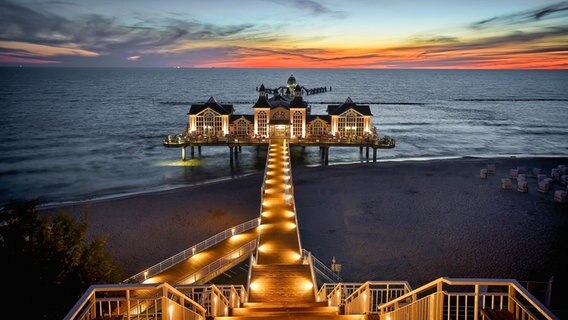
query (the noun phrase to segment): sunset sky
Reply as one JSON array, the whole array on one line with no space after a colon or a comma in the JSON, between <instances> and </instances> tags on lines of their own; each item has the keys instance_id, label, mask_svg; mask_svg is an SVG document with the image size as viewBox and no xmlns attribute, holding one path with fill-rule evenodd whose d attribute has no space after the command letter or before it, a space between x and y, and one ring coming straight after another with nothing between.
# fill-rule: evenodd
<instances>
[{"instance_id":1,"label":"sunset sky","mask_svg":"<svg viewBox=\"0 0 568 320\"><path fill-rule=\"evenodd\" d=\"M77 0L0 0L0 65L38 65L84 67L220 67L321 68L392 68L515 69L541 68L546 69L568 69L568 1L526 0L301 0L95 0L91 1Z\"/></svg>"}]
</instances>

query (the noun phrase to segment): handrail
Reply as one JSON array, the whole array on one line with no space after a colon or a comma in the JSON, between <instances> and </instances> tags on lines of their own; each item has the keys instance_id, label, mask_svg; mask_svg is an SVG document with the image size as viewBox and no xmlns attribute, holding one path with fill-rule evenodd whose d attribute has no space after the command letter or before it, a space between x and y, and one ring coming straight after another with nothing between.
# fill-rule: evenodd
<instances>
[{"instance_id":1,"label":"handrail","mask_svg":"<svg viewBox=\"0 0 568 320\"><path fill-rule=\"evenodd\" d=\"M177 254L158 263L143 271L138 273L123 281L123 283L141 283L145 280L157 274L166 270L204 250L209 248L234 235L242 233L252 229L258 226L260 222L259 219L252 219L236 226L225 230Z\"/></svg>"},{"instance_id":2,"label":"handrail","mask_svg":"<svg viewBox=\"0 0 568 320\"><path fill-rule=\"evenodd\" d=\"M345 307L345 314L377 313L379 306L384 304L391 300L401 296L411 291L410 284L406 281L367 281L361 286L344 299L343 303Z\"/></svg>"},{"instance_id":3,"label":"handrail","mask_svg":"<svg viewBox=\"0 0 568 320\"><path fill-rule=\"evenodd\" d=\"M476 318L481 308L487 307L485 304L485 299L479 302L479 297L493 296L497 293L508 296L509 299L506 304L502 303L502 307L506 306L509 312L515 312L516 318L531 319L542 319L557 320L558 318L551 312L525 288L513 279L473 279L449 278L441 277L391 301L380 306L379 311L382 319L391 318L391 314L402 308L401 305L409 306L410 304L417 303L419 299L429 296L438 295L442 294L447 295L451 293L444 289L444 285L458 287L463 291L465 287L474 287L474 292L467 295L475 297L474 310ZM507 287L507 293L499 292L488 292L482 289L489 287ZM540 317L535 317L517 297L522 297L529 306L539 313ZM441 312L441 303L444 301L438 301L439 312Z\"/></svg>"},{"instance_id":4,"label":"handrail","mask_svg":"<svg viewBox=\"0 0 568 320\"><path fill-rule=\"evenodd\" d=\"M163 314L167 312L172 320L183 319L205 319L206 310L200 305L175 288L165 282L160 284L125 284L103 285L91 285L64 318L64 320L75 320L100 318L116 313L116 316L123 316L123 319L140 318L140 312L148 312L153 306L154 314L160 312ZM135 290L140 290L144 292L143 297L136 297ZM154 294L148 294L148 290L154 290ZM124 295L116 295L122 291ZM167 302L167 306L163 304Z\"/></svg>"},{"instance_id":5,"label":"handrail","mask_svg":"<svg viewBox=\"0 0 568 320\"><path fill-rule=\"evenodd\" d=\"M246 302L246 291L243 285L213 285L218 289L219 289L223 296L227 299L229 308L239 307L242 303ZM204 298L207 294L212 285L199 285L191 284L189 285L174 285L174 287L192 299L198 301L196 302L202 301L202 303L206 305Z\"/></svg>"},{"instance_id":6,"label":"handrail","mask_svg":"<svg viewBox=\"0 0 568 320\"><path fill-rule=\"evenodd\" d=\"M327 296L328 306L338 306L342 305L345 298L358 288L365 283L345 283L341 282L336 284L329 294Z\"/></svg>"},{"instance_id":7,"label":"handrail","mask_svg":"<svg viewBox=\"0 0 568 320\"><path fill-rule=\"evenodd\" d=\"M312 257L311 253L309 253L307 257L307 259L310 271L313 287L312 286L313 290L314 298L317 298L318 291L317 287L317 283L314 269Z\"/></svg>"},{"instance_id":8,"label":"handrail","mask_svg":"<svg viewBox=\"0 0 568 320\"><path fill-rule=\"evenodd\" d=\"M184 278L178 283L187 284L195 283L198 281L203 279L224 266L231 263L237 259L243 256L253 252L257 247L257 239L254 239L235 250L227 254Z\"/></svg>"},{"instance_id":9,"label":"handrail","mask_svg":"<svg viewBox=\"0 0 568 320\"><path fill-rule=\"evenodd\" d=\"M308 256L307 255L311 255L316 272L326 279L326 283L338 283L343 281L341 277L330 269L322 262L318 259L310 252L305 249L302 249L302 255Z\"/></svg>"}]
</instances>

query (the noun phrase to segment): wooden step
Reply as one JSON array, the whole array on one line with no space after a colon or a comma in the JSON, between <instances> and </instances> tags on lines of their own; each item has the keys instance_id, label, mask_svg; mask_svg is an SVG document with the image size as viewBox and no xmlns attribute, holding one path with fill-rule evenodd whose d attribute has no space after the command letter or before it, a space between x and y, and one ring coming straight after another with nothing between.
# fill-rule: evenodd
<instances>
[{"instance_id":1,"label":"wooden step","mask_svg":"<svg viewBox=\"0 0 568 320\"><path fill-rule=\"evenodd\" d=\"M300 316L313 315L326 315L331 316L338 315L338 308L336 307L317 306L313 307L288 307L277 307L269 308L265 307L257 308L248 307L242 308L236 308L232 310L232 316L239 316L262 317L279 316L290 315L294 317Z\"/></svg>"},{"instance_id":2,"label":"wooden step","mask_svg":"<svg viewBox=\"0 0 568 320\"><path fill-rule=\"evenodd\" d=\"M248 301L253 302L295 303L296 302L304 303L309 302L315 302L311 273L309 265L256 265L252 267L251 284Z\"/></svg>"},{"instance_id":3,"label":"wooden step","mask_svg":"<svg viewBox=\"0 0 568 320\"><path fill-rule=\"evenodd\" d=\"M250 319L253 320L257 320L260 318L275 320L288 320L292 319L307 320L321 320L325 319L336 320L369 320L365 315L326 315L307 314L303 315L297 314L280 314L282 315L265 316L261 317L249 316L238 316L216 317L213 319L218 320L246 320Z\"/></svg>"}]
</instances>

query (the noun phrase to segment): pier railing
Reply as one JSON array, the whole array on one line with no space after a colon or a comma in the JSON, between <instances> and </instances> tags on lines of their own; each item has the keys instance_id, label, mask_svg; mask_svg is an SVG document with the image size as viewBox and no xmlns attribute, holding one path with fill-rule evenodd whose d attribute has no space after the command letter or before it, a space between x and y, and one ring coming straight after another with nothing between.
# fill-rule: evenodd
<instances>
[{"instance_id":1,"label":"pier railing","mask_svg":"<svg viewBox=\"0 0 568 320\"><path fill-rule=\"evenodd\" d=\"M122 319L126 320L135 319L160 319L183 320L205 320L207 311L197 302L189 298L183 293L166 283L160 284L141 284L91 285L65 317L64 320Z\"/></svg>"},{"instance_id":2,"label":"pier railing","mask_svg":"<svg viewBox=\"0 0 568 320\"><path fill-rule=\"evenodd\" d=\"M141 283L147 279L176 265L177 264L184 261L198 253L215 245L233 236L250 230L257 227L260 223L259 219L253 219L236 226L225 230L191 247L171 257L166 259L135 275L123 281L123 283Z\"/></svg>"},{"instance_id":3,"label":"pier railing","mask_svg":"<svg viewBox=\"0 0 568 320\"><path fill-rule=\"evenodd\" d=\"M396 319L432 320L441 319L489 319L485 314L494 313L505 314L514 319L535 320L547 319L552 320L559 319L553 314L525 288L514 279L465 279L439 278L391 301L379 306L378 311L381 320Z\"/></svg>"},{"instance_id":4,"label":"pier railing","mask_svg":"<svg viewBox=\"0 0 568 320\"><path fill-rule=\"evenodd\" d=\"M190 274L178 283L185 284L189 284L208 281L205 279L211 279L242 261L243 258L246 258L256 250L257 246L257 238L236 249L202 268L196 272Z\"/></svg>"},{"instance_id":5,"label":"pier railing","mask_svg":"<svg viewBox=\"0 0 568 320\"><path fill-rule=\"evenodd\" d=\"M316 136L301 138L290 138L288 139L291 144L298 144L306 146L312 145L317 146L361 146L363 145L375 148L395 148L395 139L387 135L374 135L376 136L346 137ZM263 138L248 136L199 137L187 135L168 135L164 141L164 145L170 147L179 147L193 145L248 145L269 144L270 138Z\"/></svg>"}]
</instances>

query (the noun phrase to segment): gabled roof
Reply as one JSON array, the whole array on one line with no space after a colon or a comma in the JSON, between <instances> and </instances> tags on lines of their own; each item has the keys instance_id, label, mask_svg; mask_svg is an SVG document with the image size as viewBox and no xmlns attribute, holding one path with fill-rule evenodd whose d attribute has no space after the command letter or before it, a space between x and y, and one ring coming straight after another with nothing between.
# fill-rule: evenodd
<instances>
[{"instance_id":1,"label":"gabled roof","mask_svg":"<svg viewBox=\"0 0 568 320\"><path fill-rule=\"evenodd\" d=\"M235 115L233 114L229 116L229 120L231 124L232 123L242 118L250 122L254 122L254 115L241 115L243 114Z\"/></svg>"},{"instance_id":2,"label":"gabled roof","mask_svg":"<svg viewBox=\"0 0 568 320\"><path fill-rule=\"evenodd\" d=\"M318 119L322 120L328 123L329 125L331 122L331 116L329 115L307 115L307 117L306 122L309 123Z\"/></svg>"},{"instance_id":3,"label":"gabled roof","mask_svg":"<svg viewBox=\"0 0 568 320\"><path fill-rule=\"evenodd\" d=\"M290 108L290 101L283 96L279 94L276 94L268 100L271 106L271 108L280 107Z\"/></svg>"},{"instance_id":4,"label":"gabled roof","mask_svg":"<svg viewBox=\"0 0 568 320\"><path fill-rule=\"evenodd\" d=\"M257 101L254 105L253 108L270 108L272 107L266 96L259 96L258 100Z\"/></svg>"},{"instance_id":5,"label":"gabled roof","mask_svg":"<svg viewBox=\"0 0 568 320\"><path fill-rule=\"evenodd\" d=\"M297 96L296 95L290 104L290 107L293 108L306 108L308 104L303 100L302 96Z\"/></svg>"},{"instance_id":6,"label":"gabled roof","mask_svg":"<svg viewBox=\"0 0 568 320\"><path fill-rule=\"evenodd\" d=\"M214 97L211 96L207 102L203 104L192 104L191 106L188 114L197 114L208 108L209 108L222 115L226 115L230 114L235 111L232 104L220 104L216 101Z\"/></svg>"},{"instance_id":7,"label":"gabled roof","mask_svg":"<svg viewBox=\"0 0 568 320\"><path fill-rule=\"evenodd\" d=\"M331 115L339 115L344 113L350 109L352 109L363 115L373 116L372 115L369 105L358 105L353 102L349 96L344 103L340 105L328 105L327 110L328 114Z\"/></svg>"}]
</instances>

